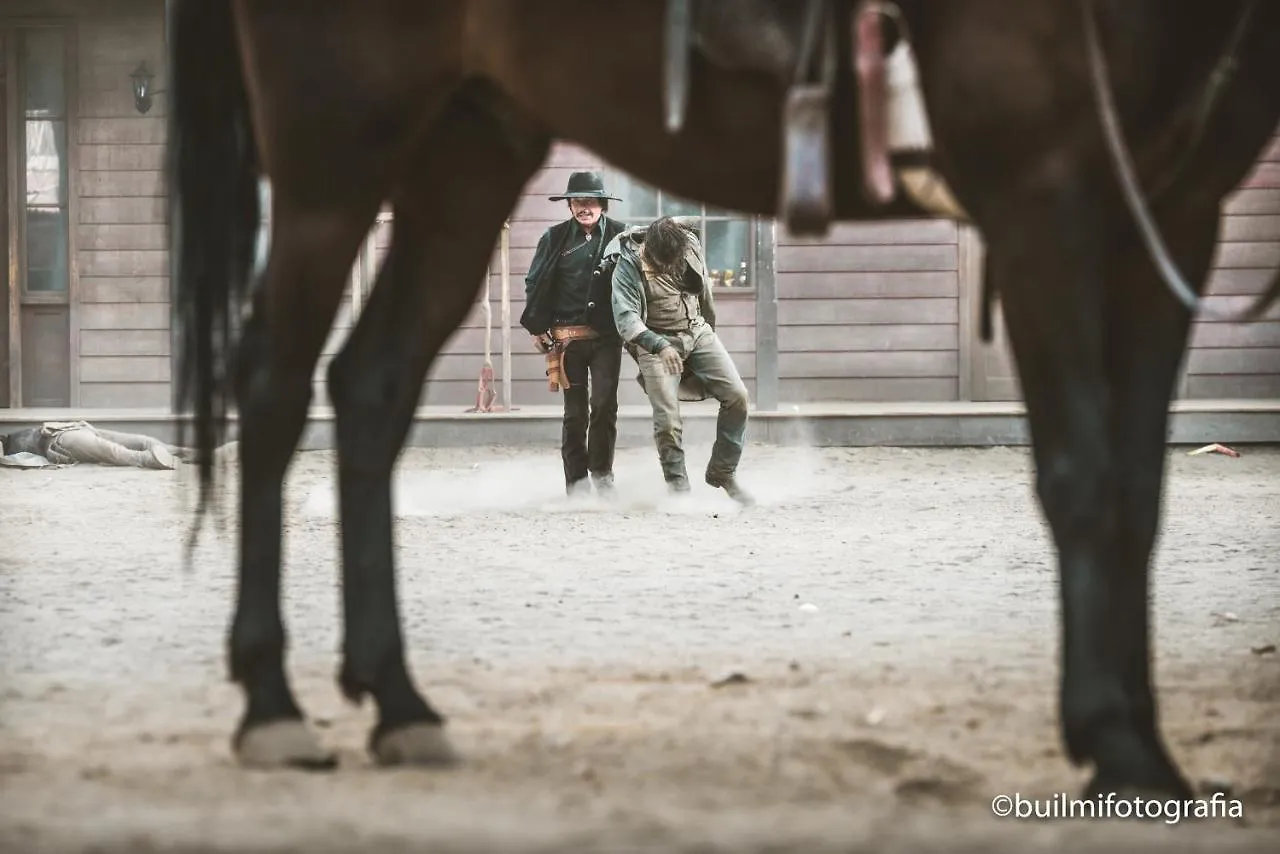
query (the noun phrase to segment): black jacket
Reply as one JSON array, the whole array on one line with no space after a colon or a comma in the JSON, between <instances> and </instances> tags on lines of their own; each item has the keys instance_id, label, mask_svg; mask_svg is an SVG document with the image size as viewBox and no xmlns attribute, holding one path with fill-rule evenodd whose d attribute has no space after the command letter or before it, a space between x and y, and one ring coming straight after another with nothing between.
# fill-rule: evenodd
<instances>
[{"instance_id":1,"label":"black jacket","mask_svg":"<svg viewBox=\"0 0 1280 854\"><path fill-rule=\"evenodd\" d=\"M553 280L555 264L574 229L580 227L574 219L568 219L546 229L540 240L526 276L526 305L520 319L521 324L531 335L540 335L550 328L556 293ZM617 333L613 318L611 291L611 276L596 275L591 282L584 321L606 337L616 337ZM598 268L604 249L614 237L626 229L626 225L603 214L598 223L600 239L594 251L593 267Z\"/></svg>"}]
</instances>

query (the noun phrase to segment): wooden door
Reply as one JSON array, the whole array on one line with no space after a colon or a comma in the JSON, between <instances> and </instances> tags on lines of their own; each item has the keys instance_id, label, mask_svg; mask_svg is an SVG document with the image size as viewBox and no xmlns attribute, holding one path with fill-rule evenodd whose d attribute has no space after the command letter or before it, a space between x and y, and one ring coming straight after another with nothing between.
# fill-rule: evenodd
<instances>
[{"instance_id":1,"label":"wooden door","mask_svg":"<svg viewBox=\"0 0 1280 854\"><path fill-rule=\"evenodd\" d=\"M9 162L9 126L8 94L9 82L7 52L7 33L0 27L0 276L4 282L0 290L0 409L13 406L11 387L11 359L10 355L13 285L16 279L15 271L10 265L10 244L9 211L11 200L8 188L10 167Z\"/></svg>"},{"instance_id":2,"label":"wooden door","mask_svg":"<svg viewBox=\"0 0 1280 854\"><path fill-rule=\"evenodd\" d=\"M69 123L70 88L68 31L62 26L32 24L0 29L5 83L3 105L7 174L4 187L7 283L7 406L62 407L71 405L71 283Z\"/></svg>"}]
</instances>

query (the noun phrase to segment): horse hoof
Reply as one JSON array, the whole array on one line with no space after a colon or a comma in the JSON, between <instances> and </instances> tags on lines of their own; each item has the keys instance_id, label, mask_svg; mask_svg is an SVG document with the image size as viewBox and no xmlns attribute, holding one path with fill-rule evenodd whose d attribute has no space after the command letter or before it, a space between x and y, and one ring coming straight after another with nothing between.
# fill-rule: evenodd
<instances>
[{"instance_id":1,"label":"horse hoof","mask_svg":"<svg viewBox=\"0 0 1280 854\"><path fill-rule=\"evenodd\" d=\"M293 769L313 771L328 771L337 767L337 756L322 747L305 723L299 720L277 720L249 727L236 740L234 751L241 765L251 768L276 769Z\"/></svg>"},{"instance_id":2,"label":"horse hoof","mask_svg":"<svg viewBox=\"0 0 1280 854\"><path fill-rule=\"evenodd\" d=\"M441 724L413 723L383 731L376 729L371 740L370 750L377 763L384 766L403 765L412 765L428 767L450 767L458 764L460 760Z\"/></svg>"}]
</instances>

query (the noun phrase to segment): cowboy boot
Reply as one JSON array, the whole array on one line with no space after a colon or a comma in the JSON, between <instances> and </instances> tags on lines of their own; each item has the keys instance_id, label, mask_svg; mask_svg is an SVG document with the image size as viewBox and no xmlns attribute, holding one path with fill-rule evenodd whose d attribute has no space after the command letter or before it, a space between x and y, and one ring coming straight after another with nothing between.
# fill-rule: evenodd
<instances>
[{"instance_id":1,"label":"cowboy boot","mask_svg":"<svg viewBox=\"0 0 1280 854\"><path fill-rule=\"evenodd\" d=\"M601 472L603 473L590 472L590 479L596 492L603 497L612 497L615 492L614 476L612 472Z\"/></svg>"},{"instance_id":2,"label":"cowboy boot","mask_svg":"<svg viewBox=\"0 0 1280 854\"><path fill-rule=\"evenodd\" d=\"M732 499L743 506L753 506L755 502L754 497L738 483L735 475L731 474L727 476L714 476L708 472L705 479L707 484L714 488L723 488Z\"/></svg>"}]
</instances>

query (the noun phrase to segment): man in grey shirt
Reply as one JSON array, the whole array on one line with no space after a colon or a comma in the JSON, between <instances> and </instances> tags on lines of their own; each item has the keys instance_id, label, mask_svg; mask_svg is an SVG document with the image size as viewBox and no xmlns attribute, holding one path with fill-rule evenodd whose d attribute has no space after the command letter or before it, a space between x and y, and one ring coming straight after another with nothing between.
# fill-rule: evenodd
<instances>
[{"instance_id":1,"label":"man in grey shirt","mask_svg":"<svg viewBox=\"0 0 1280 854\"><path fill-rule=\"evenodd\" d=\"M655 441L664 476L673 493L690 491L682 442L681 399L696 400L712 396L720 402L716 436L704 478L711 487L722 488L737 502L748 506L754 499L737 483L736 472L744 446L749 404L748 392L731 357L714 331L715 313L702 246L692 219L664 217L643 228L630 228L616 237L604 255L618 254L612 282L614 321L626 348L640 367L640 381L652 404Z\"/></svg>"}]
</instances>

